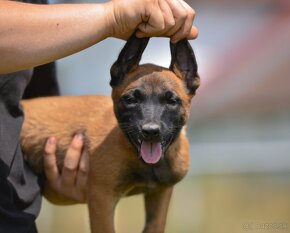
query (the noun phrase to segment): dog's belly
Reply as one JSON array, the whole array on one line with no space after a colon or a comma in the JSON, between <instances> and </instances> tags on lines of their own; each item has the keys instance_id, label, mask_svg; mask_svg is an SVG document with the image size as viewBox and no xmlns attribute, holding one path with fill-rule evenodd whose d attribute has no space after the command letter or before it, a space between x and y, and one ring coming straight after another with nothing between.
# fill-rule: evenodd
<instances>
[{"instance_id":1,"label":"dog's belly","mask_svg":"<svg viewBox=\"0 0 290 233\"><path fill-rule=\"evenodd\" d=\"M25 119L21 134L21 146L27 160L37 173L41 173L43 170L43 165L42 158L44 145L48 137L54 136L57 140L58 149L57 153L58 165L62 167L63 158L65 151L71 142L73 136L78 132L84 132L86 140L86 145L89 150L93 150L103 141L106 136L117 124L113 112L111 97L97 96L80 96L78 97L54 97L40 98L22 101L22 103L25 115Z\"/></svg>"}]
</instances>

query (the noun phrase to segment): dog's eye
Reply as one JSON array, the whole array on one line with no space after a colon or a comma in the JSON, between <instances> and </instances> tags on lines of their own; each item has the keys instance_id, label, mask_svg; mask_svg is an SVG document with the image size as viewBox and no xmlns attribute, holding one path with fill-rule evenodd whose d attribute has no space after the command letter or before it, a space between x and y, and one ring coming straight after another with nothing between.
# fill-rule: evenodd
<instances>
[{"instance_id":1,"label":"dog's eye","mask_svg":"<svg viewBox=\"0 0 290 233\"><path fill-rule=\"evenodd\" d=\"M168 100L167 98L167 104L172 105L174 106L178 104L178 103L177 99L173 98L169 98Z\"/></svg>"},{"instance_id":2,"label":"dog's eye","mask_svg":"<svg viewBox=\"0 0 290 233\"><path fill-rule=\"evenodd\" d=\"M128 95L129 96L124 96L123 99L125 103L125 104L129 105L133 105L137 104L138 101L137 100L134 96Z\"/></svg>"},{"instance_id":3,"label":"dog's eye","mask_svg":"<svg viewBox=\"0 0 290 233\"><path fill-rule=\"evenodd\" d=\"M166 104L173 106L175 106L179 103L179 99L171 92L169 91L165 93L165 96Z\"/></svg>"},{"instance_id":4,"label":"dog's eye","mask_svg":"<svg viewBox=\"0 0 290 233\"><path fill-rule=\"evenodd\" d=\"M137 89L133 91L128 94L123 96L122 98L124 103L127 105L133 106L141 102L143 98L142 94L140 90Z\"/></svg>"},{"instance_id":5,"label":"dog's eye","mask_svg":"<svg viewBox=\"0 0 290 233\"><path fill-rule=\"evenodd\" d=\"M142 94L140 90L139 89L135 89L137 90L133 90L135 91L132 93L135 98L138 99L142 99Z\"/></svg>"}]
</instances>

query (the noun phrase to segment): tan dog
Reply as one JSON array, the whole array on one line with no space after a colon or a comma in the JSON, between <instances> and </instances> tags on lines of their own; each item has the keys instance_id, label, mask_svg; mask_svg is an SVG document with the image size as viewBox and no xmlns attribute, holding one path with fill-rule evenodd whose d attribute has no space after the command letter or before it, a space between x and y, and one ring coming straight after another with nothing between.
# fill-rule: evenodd
<instances>
[{"instance_id":1,"label":"tan dog","mask_svg":"<svg viewBox=\"0 0 290 233\"><path fill-rule=\"evenodd\" d=\"M22 147L31 166L39 173L43 172L43 147L48 137L54 134L58 141L58 149L57 153L59 166L62 167L63 156L75 133L84 132L86 139L86 146L89 151L90 161L88 187L88 201L90 216L91 228L93 233L114 233L114 210L116 205L121 197L140 193L144 193L146 212L146 223L143 233L164 233L167 211L174 184L181 180L187 172L189 167L189 145L183 128L188 118L191 100L199 84L199 78L197 72L197 66L194 54L188 42L184 40L171 45L172 62L169 69L149 64L138 66L139 61L148 42L148 38L138 39L133 35L126 44L111 69L112 98L99 96L60 97L41 98L22 102L26 116L21 138Z\"/></svg>"}]
</instances>

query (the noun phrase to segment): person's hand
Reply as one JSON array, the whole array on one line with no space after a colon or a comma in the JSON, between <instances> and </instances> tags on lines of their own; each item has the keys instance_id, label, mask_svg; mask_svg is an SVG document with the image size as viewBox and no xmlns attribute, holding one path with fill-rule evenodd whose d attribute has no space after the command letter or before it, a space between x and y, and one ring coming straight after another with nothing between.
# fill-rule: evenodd
<instances>
[{"instance_id":1,"label":"person's hand","mask_svg":"<svg viewBox=\"0 0 290 233\"><path fill-rule=\"evenodd\" d=\"M68 199L73 202L82 203L86 201L86 193L88 170L88 155L83 147L84 145L84 138L82 134L76 134L73 139L66 153L64 160L63 167L60 173L57 166L56 151L57 146L57 142L54 137L50 137L47 141L45 146L44 159L44 168L46 177L45 190L45 196L52 202L56 204L68 204L72 203L66 200Z\"/></svg>"},{"instance_id":2,"label":"person's hand","mask_svg":"<svg viewBox=\"0 0 290 233\"><path fill-rule=\"evenodd\" d=\"M195 16L195 12L184 0L114 0L109 3L111 15L112 27L112 36L119 38L126 39L137 29L136 35L139 37L146 37L159 36L170 37L173 43L185 38L192 39L197 38L198 32L197 28L192 25Z\"/></svg>"}]
</instances>

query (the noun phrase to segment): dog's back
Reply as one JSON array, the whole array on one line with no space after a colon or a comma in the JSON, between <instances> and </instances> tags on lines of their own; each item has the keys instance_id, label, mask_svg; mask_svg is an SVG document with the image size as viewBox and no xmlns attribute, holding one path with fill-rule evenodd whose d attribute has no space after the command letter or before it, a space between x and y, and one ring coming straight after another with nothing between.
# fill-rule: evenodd
<instances>
[{"instance_id":1,"label":"dog's back","mask_svg":"<svg viewBox=\"0 0 290 233\"><path fill-rule=\"evenodd\" d=\"M21 134L21 143L23 151L27 159L36 172L41 173L43 169L43 165L42 160L44 144L49 137L54 136L56 137L58 144L58 162L59 166L62 166L63 155L65 154L63 150L68 147L74 135L79 132L83 132L85 135L87 149L94 150L117 124L113 112L112 101L110 97L102 96L69 96L65 97L48 97L22 101L22 105L25 113L25 119Z\"/></svg>"}]
</instances>

